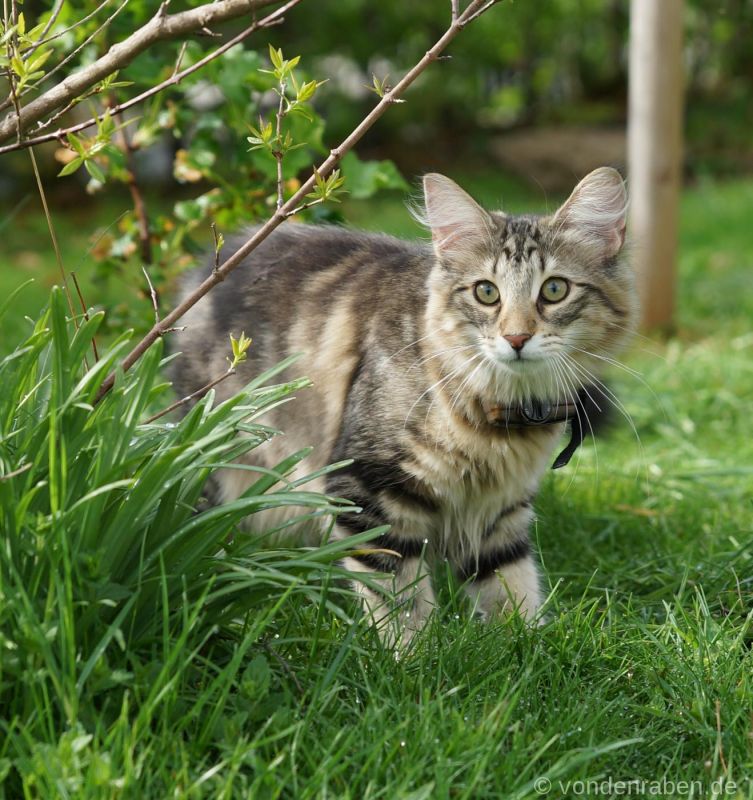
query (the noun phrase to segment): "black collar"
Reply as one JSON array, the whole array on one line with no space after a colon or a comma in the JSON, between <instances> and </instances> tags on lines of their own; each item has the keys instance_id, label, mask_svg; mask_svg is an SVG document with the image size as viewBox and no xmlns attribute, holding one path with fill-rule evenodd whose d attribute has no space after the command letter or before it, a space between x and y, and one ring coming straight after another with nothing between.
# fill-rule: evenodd
<instances>
[{"instance_id":1,"label":"black collar","mask_svg":"<svg viewBox=\"0 0 753 800\"><path fill-rule=\"evenodd\" d=\"M574 453L583 441L585 435L581 422L581 410L579 402L551 403L534 399L510 406L495 405L484 409L489 423L495 426L515 429L537 427L565 422L571 422L571 437L567 446L555 459L552 469L558 469L568 464Z\"/></svg>"}]
</instances>

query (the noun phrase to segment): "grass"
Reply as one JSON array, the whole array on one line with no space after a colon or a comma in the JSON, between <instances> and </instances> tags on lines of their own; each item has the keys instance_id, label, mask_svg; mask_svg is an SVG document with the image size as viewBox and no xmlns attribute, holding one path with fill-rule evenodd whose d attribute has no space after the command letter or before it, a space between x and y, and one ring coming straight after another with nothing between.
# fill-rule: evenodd
<instances>
[{"instance_id":1,"label":"grass","mask_svg":"<svg viewBox=\"0 0 753 800\"><path fill-rule=\"evenodd\" d=\"M750 401L753 396L753 297L749 291L753 260L748 219L753 208L753 181L694 186L683 198L677 335L667 340L641 338L610 380L637 429L621 421L610 436L583 447L568 469L548 476L537 505L536 539L551 590L548 624L530 631L515 618L486 627L472 620L450 584L443 591L443 606L411 655L399 661L383 650L368 629L350 621L355 608L348 598L337 600L338 615L302 582L294 597L275 590L250 630L223 620L216 629L198 594L179 604L153 644L123 649L114 638L101 656L122 681L101 689L73 715L56 714L56 692L39 663L9 686L6 667L0 673L0 693L17 692L26 714L0 715L0 797L79 797L512 798L607 795L631 795L753 798L753 441L749 434ZM372 206L348 206L347 218L378 229L411 233L399 198L387 198ZM510 207L543 206L546 200L513 184L503 187ZM499 191L484 175L465 184L484 201L497 202ZM92 650L71 654L70 675L79 676ZM75 608L60 617L72 632L85 624ZM250 563L237 568L254 587L260 566ZM8 663L7 631L0 628L0 659ZM0 604L9 604L8 583L0 586ZM49 630L49 647L54 652L60 639Z\"/></svg>"}]
</instances>

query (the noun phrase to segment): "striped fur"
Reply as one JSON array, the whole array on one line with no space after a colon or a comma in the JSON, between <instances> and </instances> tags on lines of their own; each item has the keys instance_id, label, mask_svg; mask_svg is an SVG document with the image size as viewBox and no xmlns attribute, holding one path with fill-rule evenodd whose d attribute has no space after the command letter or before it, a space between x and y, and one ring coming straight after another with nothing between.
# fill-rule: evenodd
<instances>
[{"instance_id":1,"label":"striped fur","mask_svg":"<svg viewBox=\"0 0 753 800\"><path fill-rule=\"evenodd\" d=\"M385 594L357 584L366 606L388 640L404 642L422 625L434 605L428 570L433 559L448 558L484 616L514 607L533 620L541 604L537 569L527 534L534 515L532 501L565 425L561 424L507 431L488 424L484 408L534 398L559 402L570 399L624 341L635 320L635 294L629 269L616 257L623 240L626 199L622 181L614 170L598 170L579 184L568 202L552 217L514 216L484 210L449 179L434 174L425 178L426 222L433 236L431 245L339 228L290 223L277 230L230 276L186 315L181 358L173 375L179 391L186 394L208 381L224 361L228 333L244 331L254 339L250 355L237 376L218 387L220 398L229 396L258 372L297 352L303 356L282 378L307 375L314 383L300 400L274 409L265 421L285 432L252 452L257 464L272 468L291 451L313 444L313 452L299 465L297 478L339 459L353 459L353 465L312 483L310 488L353 499L364 511L341 516L335 533L342 537L386 523L390 532L345 563L355 572L384 573ZM223 500L235 499L254 479L247 471L229 470L218 476L218 491ZM562 301L548 302L540 292L551 278L565 279L570 291ZM265 531L283 522L287 510L248 519L253 528ZM475 291L480 280L497 288L500 300L488 306L479 301ZM518 351L504 336L529 336ZM391 614L386 595L397 598L401 614ZM189 275L183 288L186 294L201 276Z\"/></svg>"}]
</instances>

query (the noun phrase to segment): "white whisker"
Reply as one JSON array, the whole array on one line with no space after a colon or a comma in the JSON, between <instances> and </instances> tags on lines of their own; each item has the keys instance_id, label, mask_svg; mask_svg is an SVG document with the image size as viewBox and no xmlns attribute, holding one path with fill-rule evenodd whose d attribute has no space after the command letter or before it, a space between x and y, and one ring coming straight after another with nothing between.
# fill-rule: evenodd
<instances>
[{"instance_id":1,"label":"white whisker","mask_svg":"<svg viewBox=\"0 0 753 800\"><path fill-rule=\"evenodd\" d=\"M590 382L593 387L597 391L609 402L615 407L626 420L630 426L638 444L642 461L644 458L644 451L641 439L638 431L633 419L623 404L612 390L601 380L589 370L569 356L565 356L571 367L575 369Z\"/></svg>"}]
</instances>

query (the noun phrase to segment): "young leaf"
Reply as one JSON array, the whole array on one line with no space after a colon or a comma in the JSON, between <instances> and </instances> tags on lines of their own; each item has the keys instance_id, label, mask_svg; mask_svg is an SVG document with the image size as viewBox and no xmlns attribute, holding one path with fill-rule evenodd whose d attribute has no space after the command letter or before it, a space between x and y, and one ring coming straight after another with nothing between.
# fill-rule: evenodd
<instances>
[{"instance_id":1,"label":"young leaf","mask_svg":"<svg viewBox=\"0 0 753 800\"><path fill-rule=\"evenodd\" d=\"M283 63L283 55L281 49L276 49L269 43L269 53L270 59L273 65L277 70L281 70Z\"/></svg>"},{"instance_id":2,"label":"young leaf","mask_svg":"<svg viewBox=\"0 0 753 800\"><path fill-rule=\"evenodd\" d=\"M86 159L84 163L85 168L92 178L93 178L101 183L105 183L106 179L105 174L96 162L92 159Z\"/></svg>"},{"instance_id":3,"label":"young leaf","mask_svg":"<svg viewBox=\"0 0 753 800\"><path fill-rule=\"evenodd\" d=\"M58 177L66 176L73 173L79 169L84 162L84 157L78 156L68 163L62 168L58 174Z\"/></svg>"},{"instance_id":4,"label":"young leaf","mask_svg":"<svg viewBox=\"0 0 753 800\"><path fill-rule=\"evenodd\" d=\"M87 153L86 148L82 141L73 133L69 133L67 136L68 143L80 156L85 157Z\"/></svg>"}]
</instances>

